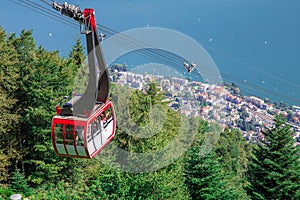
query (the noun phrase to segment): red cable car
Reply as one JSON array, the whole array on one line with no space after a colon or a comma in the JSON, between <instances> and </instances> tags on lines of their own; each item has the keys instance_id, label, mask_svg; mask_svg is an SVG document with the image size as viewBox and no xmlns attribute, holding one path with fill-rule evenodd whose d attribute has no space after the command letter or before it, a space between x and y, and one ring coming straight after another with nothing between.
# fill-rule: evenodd
<instances>
[{"instance_id":1,"label":"red cable car","mask_svg":"<svg viewBox=\"0 0 300 200\"><path fill-rule=\"evenodd\" d=\"M94 9L86 9L82 12L78 7L65 3L60 6L57 2L53 2L52 7L63 14L72 18L79 22L81 26L81 33L86 34L86 39L88 54L89 79L87 87L83 95L75 95L71 100L64 104L62 108L58 105L56 108L57 115L52 119L52 141L55 152L59 156L65 156L81 158L93 158L115 137L116 120L112 102L108 100L109 94L109 78L100 43L100 37L98 37L94 13Z\"/></svg>"},{"instance_id":2,"label":"red cable car","mask_svg":"<svg viewBox=\"0 0 300 200\"><path fill-rule=\"evenodd\" d=\"M52 123L52 140L55 152L60 156L67 156L87 158L92 158L96 156L114 137L116 124L112 103L109 101L102 105L96 105L95 111L89 118L85 117L63 116L59 115L54 117Z\"/></svg>"}]
</instances>

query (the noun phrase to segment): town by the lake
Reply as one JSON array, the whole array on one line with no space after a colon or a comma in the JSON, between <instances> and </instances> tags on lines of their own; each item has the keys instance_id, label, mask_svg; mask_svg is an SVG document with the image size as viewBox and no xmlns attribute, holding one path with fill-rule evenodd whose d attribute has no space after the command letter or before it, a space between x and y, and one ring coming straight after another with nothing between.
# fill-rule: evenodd
<instances>
[{"instance_id":1,"label":"town by the lake","mask_svg":"<svg viewBox=\"0 0 300 200\"><path fill-rule=\"evenodd\" d=\"M145 74L139 74L127 71L112 70L111 79L115 84L141 90L145 87L146 84L152 81L156 81L158 84L160 89L166 93L166 99L170 102L169 106L175 110L186 116L201 117L209 122L218 122L223 127L236 128L242 131L243 135L247 141L254 143L258 142L258 139L263 139L262 129L273 127L275 115L281 114L286 118L288 123L294 131L293 137L295 140L295 145L300 146L300 106L288 106L288 104L272 102L268 99L264 99L254 96L244 96L235 90L239 90L236 85L232 84L214 85L201 82L191 81L183 78L168 76Z\"/></svg>"}]
</instances>

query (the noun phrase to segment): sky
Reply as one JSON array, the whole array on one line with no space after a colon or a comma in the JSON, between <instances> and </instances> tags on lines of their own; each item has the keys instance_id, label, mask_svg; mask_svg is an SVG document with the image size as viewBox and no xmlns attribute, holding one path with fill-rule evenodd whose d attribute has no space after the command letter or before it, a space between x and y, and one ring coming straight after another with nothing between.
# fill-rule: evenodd
<instances>
[{"instance_id":1,"label":"sky","mask_svg":"<svg viewBox=\"0 0 300 200\"><path fill-rule=\"evenodd\" d=\"M131 29L149 26L166 28L182 32L199 42L208 52L214 60L221 72L238 78L246 83L252 83L258 86L274 92L269 94L275 96L280 93L287 97L283 101L293 100L293 104L300 104L300 81L299 77L300 69L300 53L300 1L296 0L177 0L115 0L111 1L105 0L71 0L67 2L78 5L82 8L95 8L97 23L119 32ZM18 34L22 29L32 29L37 44L42 46L48 50L59 50L62 56L66 56L70 51L77 35L84 40L78 29L69 26L51 18L40 14L13 2L19 2L19 0L3 0L0 9L0 25L9 33L13 32ZM45 6L41 0L30 0ZM255 94L255 88L251 91Z\"/></svg>"}]
</instances>

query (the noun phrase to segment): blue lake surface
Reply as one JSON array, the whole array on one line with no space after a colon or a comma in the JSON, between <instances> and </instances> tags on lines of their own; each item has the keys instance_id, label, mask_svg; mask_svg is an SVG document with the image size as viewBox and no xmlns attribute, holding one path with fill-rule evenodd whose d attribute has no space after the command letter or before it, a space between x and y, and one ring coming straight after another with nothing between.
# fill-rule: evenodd
<instances>
[{"instance_id":1,"label":"blue lake surface","mask_svg":"<svg viewBox=\"0 0 300 200\"><path fill-rule=\"evenodd\" d=\"M214 60L218 67L224 80L230 82L236 82L241 88L243 93L247 95L255 95L269 98L275 101L283 101L295 105L300 105L300 55L300 1L296 0L208 0L156 0L150 1L144 0L86 1L72 0L68 2L78 4L81 8L90 7L95 9L98 24L104 25L116 31L123 31L134 28L150 26L167 28L179 31L191 37L204 47ZM63 56L67 55L74 43L77 30L64 24L6 0L0 9L1 17L0 24L6 31L19 33L23 29L33 29L37 44L41 45L50 50L58 49ZM9 15L11 20L5 20ZM85 37L80 36L83 42Z\"/></svg>"}]
</instances>

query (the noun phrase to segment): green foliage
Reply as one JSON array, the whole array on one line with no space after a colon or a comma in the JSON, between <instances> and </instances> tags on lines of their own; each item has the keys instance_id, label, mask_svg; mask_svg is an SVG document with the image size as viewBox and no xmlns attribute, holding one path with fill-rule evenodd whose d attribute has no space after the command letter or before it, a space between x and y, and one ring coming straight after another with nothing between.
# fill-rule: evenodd
<instances>
[{"instance_id":1,"label":"green foliage","mask_svg":"<svg viewBox=\"0 0 300 200\"><path fill-rule=\"evenodd\" d=\"M76 39L75 44L72 49L69 55L70 61L79 68L84 62L85 59L84 48L81 43L81 41L77 34L76 37Z\"/></svg>"},{"instance_id":2,"label":"green foliage","mask_svg":"<svg viewBox=\"0 0 300 200\"><path fill-rule=\"evenodd\" d=\"M0 100L0 138L0 146L2 150L0 156L2 163L0 167L1 181L7 181L10 171L6 170L18 162L18 167L25 171L25 176L29 184L36 185L44 183L46 180L57 181L62 178L61 173L68 167L68 163L73 161L56 157L54 153L50 138L51 132L50 128L55 106L64 96L72 91L75 73L77 68L76 63L71 59L64 59L59 56L57 51L49 52L41 47L36 47L31 31L22 31L19 37L14 34L7 36L1 28L0 33L0 48L1 52L0 66L1 64L0 73L1 77L0 82L0 89L1 93ZM77 45L73 48L77 50L77 55L85 54L81 50L77 40ZM74 173L70 172L64 176Z\"/></svg>"},{"instance_id":3,"label":"green foliage","mask_svg":"<svg viewBox=\"0 0 300 200\"><path fill-rule=\"evenodd\" d=\"M178 141L186 139L181 136L188 133L184 131L180 131L183 127L187 129L193 125L192 121L183 123L179 114L169 109L164 101L164 95L157 87L157 83L150 83L143 92L139 91L133 91L125 87L115 87L112 99L117 111L117 117L119 121L119 126L117 130L117 137L115 141L119 147L129 152L127 159L123 157L121 161L128 160L126 169L135 170L141 168L155 169L156 166L160 165L164 166L172 156L176 154L175 149L179 151L185 147ZM179 160L171 165L150 173L144 173L134 174L128 173L122 174L122 179L125 183L123 188L123 192L119 198L124 199L187 199L188 197L186 186L183 183L182 164ZM160 150L175 140L174 145L177 145L177 148L165 149L160 153L152 153ZM135 153L143 153L148 156L142 157Z\"/></svg>"},{"instance_id":4,"label":"green foliage","mask_svg":"<svg viewBox=\"0 0 300 200\"><path fill-rule=\"evenodd\" d=\"M165 168L159 170L152 173L145 173L133 174L127 173L125 178L126 184L124 188L125 190L124 196L119 196L119 198L124 199L183 199L187 199L189 198L188 194L187 189L183 182L183 178L182 169L178 166L180 166L180 161L178 161L173 164Z\"/></svg>"},{"instance_id":5,"label":"green foliage","mask_svg":"<svg viewBox=\"0 0 300 200\"><path fill-rule=\"evenodd\" d=\"M265 139L261 140L261 144L256 147L253 152L255 156L250 162L249 173L249 179L251 186L249 189L249 193L253 199L299 199L300 177L300 164L299 158L297 155L298 149L293 145L294 143L292 136L292 131L290 126L286 124L282 116L278 116L275 120L275 127L271 129L267 129L262 133L265 135Z\"/></svg>"},{"instance_id":6,"label":"green foliage","mask_svg":"<svg viewBox=\"0 0 300 200\"><path fill-rule=\"evenodd\" d=\"M81 43L81 42L77 35L75 44L71 51L69 55L68 62L75 66L76 70L74 70L73 75L75 77L73 89L72 91L76 92L78 94L83 94L88 84L88 72L89 74L87 62L85 62L85 59L84 48Z\"/></svg>"},{"instance_id":7,"label":"green foliage","mask_svg":"<svg viewBox=\"0 0 300 200\"><path fill-rule=\"evenodd\" d=\"M147 86L144 92L137 90L136 89L130 97L130 102L129 107L130 115L133 119L138 125L143 125L147 123L149 123L151 113L151 109L155 106L160 105L159 110L154 111L158 112L162 109L167 109L166 105L167 104L162 102L165 98L164 93L159 90L158 85L158 84L154 82L150 82ZM159 117L163 114L161 112L160 115L156 115L155 117Z\"/></svg>"},{"instance_id":8,"label":"green foliage","mask_svg":"<svg viewBox=\"0 0 300 200\"><path fill-rule=\"evenodd\" d=\"M237 195L238 199L249 199L246 193L245 188L247 187L248 183L246 178L246 174L248 165L248 160L251 155L251 150L249 145L242 136L242 133L238 130L231 130L227 128L222 132L221 131L220 137L216 146L216 152L220 159L221 164L225 172L227 181L226 186L231 188L235 190Z\"/></svg>"},{"instance_id":9,"label":"green foliage","mask_svg":"<svg viewBox=\"0 0 300 200\"><path fill-rule=\"evenodd\" d=\"M15 131L17 122L20 116L15 112L14 106L17 101L14 96L15 92L16 94L17 84L15 80L19 78L18 70L14 67L18 61L16 52L11 42L6 34L2 28L0 27L0 87L0 151L0 182L6 181L9 176L9 167L19 156L17 150L19 146L18 144L19 134Z\"/></svg>"},{"instance_id":10,"label":"green foliage","mask_svg":"<svg viewBox=\"0 0 300 200\"><path fill-rule=\"evenodd\" d=\"M10 188L11 188L13 192L18 193L24 194L26 195L30 195L31 191L31 190L28 186L27 181L23 172L22 174L18 168L13 174L11 178Z\"/></svg>"},{"instance_id":11,"label":"green foliage","mask_svg":"<svg viewBox=\"0 0 300 200\"><path fill-rule=\"evenodd\" d=\"M13 194L15 193L11 190L11 189L6 186L0 185L0 199L9 199L9 197Z\"/></svg>"},{"instance_id":12,"label":"green foliage","mask_svg":"<svg viewBox=\"0 0 300 200\"><path fill-rule=\"evenodd\" d=\"M216 151L215 147L208 146L214 144L216 129L215 125L211 128L206 125L208 124L202 122L198 129L198 133L195 138L194 142L190 148L187 153L184 169L185 178L185 182L189 190L190 196L193 199L247 199L247 197L244 193L243 188L239 188L235 185L231 182L237 180L226 170L224 171L225 166L223 165L224 161L227 161L226 158L218 156L215 151ZM213 129L210 132L209 129ZM208 139L210 141L207 143Z\"/></svg>"},{"instance_id":13,"label":"green foliage","mask_svg":"<svg viewBox=\"0 0 300 200\"><path fill-rule=\"evenodd\" d=\"M127 87L121 88L122 87L115 88L113 97L112 99L115 105L116 110L118 111L117 116L120 125L118 130L116 141L117 139L118 146L129 151L138 152L144 152L159 149L165 146L168 141L176 135L180 126L180 115L177 113L169 109L164 101L164 95L157 87L157 83L150 83L144 92L137 90L133 91Z\"/></svg>"},{"instance_id":14,"label":"green foliage","mask_svg":"<svg viewBox=\"0 0 300 200\"><path fill-rule=\"evenodd\" d=\"M32 36L32 32L23 30L19 38L12 37L14 46L18 53L19 61L18 70L21 75L16 81L18 86L16 96L18 103L15 107L21 117L18 125L19 127L20 141L22 141L22 147L21 151L22 157L25 161L21 163L24 169L26 169L26 173L31 173L28 177L31 184L39 184L58 173L56 163L59 159L51 159L55 156L48 152L53 152L49 137L51 133L50 129L52 116L54 115L54 109L60 97L70 92L69 86L72 80L72 75L68 74L74 67L66 62L58 56L58 52L48 52L41 47L36 48Z\"/></svg>"},{"instance_id":15,"label":"green foliage","mask_svg":"<svg viewBox=\"0 0 300 200\"><path fill-rule=\"evenodd\" d=\"M204 147L205 145L204 143L208 129L207 123L202 123L199 127L198 132L194 141L192 145L189 149L186 156L185 160L184 171L185 183L188 188L190 195L191 199L224 199L222 195L225 193L224 188L223 173L221 169L221 166L214 152Z\"/></svg>"},{"instance_id":16,"label":"green foliage","mask_svg":"<svg viewBox=\"0 0 300 200\"><path fill-rule=\"evenodd\" d=\"M6 181L8 177L8 168L10 164L9 159L9 158L5 153L4 155L3 150L0 150L0 181L3 182L1 181Z\"/></svg>"},{"instance_id":17,"label":"green foliage","mask_svg":"<svg viewBox=\"0 0 300 200\"><path fill-rule=\"evenodd\" d=\"M210 153L204 157L200 156L200 145L195 144L189 151L185 167L185 182L190 192L191 199L225 199L222 196L224 186L224 182L222 180L222 173L220 165L213 152Z\"/></svg>"}]
</instances>

